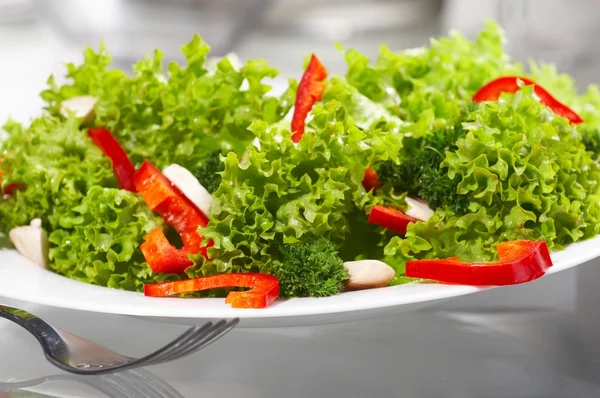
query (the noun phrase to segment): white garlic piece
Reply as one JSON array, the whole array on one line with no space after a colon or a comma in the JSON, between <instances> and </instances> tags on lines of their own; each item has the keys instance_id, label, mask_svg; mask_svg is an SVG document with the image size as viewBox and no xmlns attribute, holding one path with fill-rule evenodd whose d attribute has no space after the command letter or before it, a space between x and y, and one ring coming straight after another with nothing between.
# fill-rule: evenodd
<instances>
[{"instance_id":1,"label":"white garlic piece","mask_svg":"<svg viewBox=\"0 0 600 398\"><path fill-rule=\"evenodd\" d=\"M182 166L175 164L171 164L163 169L163 175L187 197L204 215L208 216L213 197L191 172Z\"/></svg>"},{"instance_id":2,"label":"white garlic piece","mask_svg":"<svg viewBox=\"0 0 600 398\"><path fill-rule=\"evenodd\" d=\"M64 100L61 104L60 112L64 117L68 117L71 112L78 118L82 118L82 125L91 122L95 116L94 111L94 107L98 99L93 96L84 95L86 96L79 96L71 98Z\"/></svg>"},{"instance_id":3,"label":"white garlic piece","mask_svg":"<svg viewBox=\"0 0 600 398\"><path fill-rule=\"evenodd\" d=\"M16 227L10 230L9 235L10 238L19 253L39 266L46 268L48 267L48 250L49 252L48 236L47 232L42 228L40 219L33 219L29 226L24 226Z\"/></svg>"},{"instance_id":4,"label":"white garlic piece","mask_svg":"<svg viewBox=\"0 0 600 398\"><path fill-rule=\"evenodd\" d=\"M426 221L430 219L434 215L434 211L425 203L421 201L408 197L404 198L409 207L405 214L415 218L422 221Z\"/></svg>"},{"instance_id":5,"label":"white garlic piece","mask_svg":"<svg viewBox=\"0 0 600 398\"><path fill-rule=\"evenodd\" d=\"M348 270L349 278L346 282L346 290L357 290L375 288L387 286L395 276L395 270L387 264L377 260L360 260L356 261L348 261L343 263L344 267Z\"/></svg>"}]
</instances>

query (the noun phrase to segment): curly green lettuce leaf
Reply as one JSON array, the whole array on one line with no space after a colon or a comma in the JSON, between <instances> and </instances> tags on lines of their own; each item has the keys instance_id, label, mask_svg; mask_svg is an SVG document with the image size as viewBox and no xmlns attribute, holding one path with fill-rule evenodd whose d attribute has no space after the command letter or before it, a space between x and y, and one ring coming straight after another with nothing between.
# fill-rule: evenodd
<instances>
[{"instance_id":1,"label":"curly green lettuce leaf","mask_svg":"<svg viewBox=\"0 0 600 398\"><path fill-rule=\"evenodd\" d=\"M161 281L177 277L167 274L154 274L146 262L140 248L146 234L155 228L163 225L162 219L149 210L141 197L124 190L93 186L79 204L69 209L63 208L55 213L63 222L64 226L53 230L49 237L50 247L50 266L53 271L73 279L89 283L112 288L141 291L144 283Z\"/></svg>"},{"instance_id":2,"label":"curly green lettuce leaf","mask_svg":"<svg viewBox=\"0 0 600 398\"><path fill-rule=\"evenodd\" d=\"M3 160L0 164L3 186L12 182L25 184L26 189L16 191L13 195L0 199L0 231L5 233L14 227L27 224L34 218L42 218L45 228L50 231L69 223L56 214L56 210L69 209L79 204L92 186L118 187L109 159L92 142L84 131L80 131L77 120L71 119L65 121L49 116L43 116L33 120L29 128L25 128L20 124L10 121L3 128L8 134L7 139L1 144Z\"/></svg>"},{"instance_id":3,"label":"curly green lettuce leaf","mask_svg":"<svg viewBox=\"0 0 600 398\"><path fill-rule=\"evenodd\" d=\"M460 113L462 108L479 88L490 80L504 74L518 74L522 72L522 66L511 62L504 50L504 35L500 27L492 22L487 22L485 28L474 41L470 41L457 32L452 32L450 36L431 40L430 47L393 52L385 46L381 47L379 58L373 64L362 54L355 50L346 51L344 55L348 64L347 81L363 94L372 100L387 107L389 111L406 121L405 131L410 132L416 136L422 135L426 132L451 125Z\"/></svg>"},{"instance_id":4,"label":"curly green lettuce leaf","mask_svg":"<svg viewBox=\"0 0 600 398\"><path fill-rule=\"evenodd\" d=\"M401 272L406 261L415 258L442 258L456 256L466 261L487 261L495 259L494 245L503 241L518 239L545 240L552 250L559 250L569 244L598 234L598 194L600 173L591 153L585 150L579 130L565 119L555 116L549 108L539 102L529 86L513 95L503 95L498 102L482 104L472 115L474 121L462 123L468 134L456 142L457 150L447 153L441 167L447 167L449 179L458 179L457 193L468 196L472 212L460 217L448 212L439 212L426 223L417 223L409 226L405 239L394 238L385 248L388 259Z\"/></svg>"},{"instance_id":5,"label":"curly green lettuce leaf","mask_svg":"<svg viewBox=\"0 0 600 398\"><path fill-rule=\"evenodd\" d=\"M240 160L234 152L229 153L224 161L223 181L214 195L209 225L200 232L215 243L208 249L211 262L204 262L189 272L195 275L219 272L234 272L249 271L272 272L282 261L282 255L278 248L285 244L295 244L311 234L329 241L342 253L352 252L344 248L346 242L361 240L352 236L357 235L369 240L367 234L379 234L374 228L361 228L363 224L349 221L359 217L366 220L364 206L371 201L371 194L366 192L361 184L365 168L375 162L397 156L400 145L400 134L382 130L382 126L395 128L393 123L377 124L377 128L363 130L358 127L346 107L336 99L316 105L304 136L297 145L292 142L290 129L271 126L257 120L249 127L259 140L260 148L251 146Z\"/></svg>"},{"instance_id":6,"label":"curly green lettuce leaf","mask_svg":"<svg viewBox=\"0 0 600 398\"><path fill-rule=\"evenodd\" d=\"M198 35L189 42L181 48L187 62L182 66L172 61L165 70L162 51L156 50L153 57L147 57L135 65L131 78L121 71L110 69L111 58L103 45L98 53L90 49L86 49L84 63L79 66L68 64L68 76L70 83L59 87L53 78L49 80L50 88L41 94L51 113L56 114L63 100L78 95L92 95L98 97L95 124L110 128L136 165L150 159L159 169L175 162L201 176L204 161L214 150L243 152L255 136L246 129L254 119L262 119L271 124L281 119L288 111L293 103L296 85L293 81L289 88L280 98L267 95L271 88L264 80L276 77L277 71L261 60L252 60L237 69L228 58L222 58L210 72L205 62L210 49Z\"/></svg>"},{"instance_id":7,"label":"curly green lettuce leaf","mask_svg":"<svg viewBox=\"0 0 600 398\"><path fill-rule=\"evenodd\" d=\"M529 75L531 79L542 86L561 102L570 107L581 116L584 122L578 127L587 150L593 152L596 158L600 155L600 90L597 84L591 84L584 93L578 94L573 78L566 74L559 73L554 65L546 64L541 64L531 61L529 64Z\"/></svg>"}]
</instances>

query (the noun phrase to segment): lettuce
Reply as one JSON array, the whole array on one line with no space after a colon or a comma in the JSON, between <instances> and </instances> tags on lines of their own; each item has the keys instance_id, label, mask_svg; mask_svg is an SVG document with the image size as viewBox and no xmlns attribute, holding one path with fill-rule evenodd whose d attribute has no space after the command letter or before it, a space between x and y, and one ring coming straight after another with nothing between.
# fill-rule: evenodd
<instances>
[{"instance_id":1,"label":"lettuce","mask_svg":"<svg viewBox=\"0 0 600 398\"><path fill-rule=\"evenodd\" d=\"M261 121L254 122L250 128L260 142L260 149L251 146L241 159L233 152L227 154L221 185L215 193L208 226L199 232L213 240L214 246L208 249L211 262L201 262L187 273L191 275L204 275L219 272L243 272L250 271L271 272L274 266L280 265L282 257L278 247L284 244L301 242L305 235L313 235L331 242L343 253L355 250L355 241L367 241L372 234L379 236L373 226L364 227L366 223L365 205L371 200L371 194L366 192L361 183L365 168L370 164L396 155L400 147L400 135L392 132L399 127L392 123L375 123L377 127L363 130L358 127L348 108L335 99L316 105L304 136L298 145L292 142L290 129L271 125ZM363 255L369 251L362 249Z\"/></svg>"},{"instance_id":2,"label":"lettuce","mask_svg":"<svg viewBox=\"0 0 600 398\"><path fill-rule=\"evenodd\" d=\"M598 194L600 177L598 165L592 158L592 153L585 150L578 127L572 125L565 119L555 116L551 110L537 100L530 86L513 95L503 95L498 102L481 104L469 117L472 122L462 123L468 134L456 141L457 149L447 153L442 166L447 168L448 178L460 180L456 192L469 197L471 213L459 217L449 211L439 211L427 223L417 223L409 226L405 239L394 237L384 249L389 261L402 273L405 261L416 258L442 258L456 256L466 261L489 261L495 258L494 246L499 242L517 239L545 240L552 250L560 250L566 245L598 234L599 208Z\"/></svg>"},{"instance_id":3,"label":"lettuce","mask_svg":"<svg viewBox=\"0 0 600 398\"><path fill-rule=\"evenodd\" d=\"M371 65L367 57L355 50L348 50L344 54L349 67L345 77L358 91L372 100L383 105L391 112L406 122L405 131L419 137L427 132L452 125L464 106L481 86L490 80L503 74L522 74L522 65L511 63L503 49L504 36L499 26L493 22L489 22L473 43L457 32L452 32L448 38L432 39L429 48L423 48L393 52L386 46L381 46L379 58Z\"/></svg>"},{"instance_id":4,"label":"lettuce","mask_svg":"<svg viewBox=\"0 0 600 398\"><path fill-rule=\"evenodd\" d=\"M1 144L4 159L0 165L3 186L14 181L26 184L26 189L6 198L0 199L0 231L5 233L14 227L27 224L34 218L42 218L44 227L50 231L70 222L61 218L56 212L77 206L92 186L117 187L110 160L95 146L84 131L79 130L78 121L71 119L64 121L48 116L43 116L34 120L28 129L10 120L4 127L9 137Z\"/></svg>"},{"instance_id":5,"label":"lettuce","mask_svg":"<svg viewBox=\"0 0 600 398\"><path fill-rule=\"evenodd\" d=\"M124 190L94 186L76 207L56 212L65 226L54 230L49 237L50 245L50 265L52 270L67 277L89 283L115 288L140 291L145 283L177 278L173 275L154 275L145 260L139 247L146 233L163 224L162 219L149 210L141 197Z\"/></svg>"},{"instance_id":6,"label":"lettuce","mask_svg":"<svg viewBox=\"0 0 600 398\"><path fill-rule=\"evenodd\" d=\"M94 95L100 99L95 109L96 117L95 124L110 128L136 165L149 158L159 169L173 163L178 163L195 174L200 174L205 160L214 150L243 152L255 136L246 129L254 119L262 119L269 123L277 122L287 113L293 102L296 84L292 81L289 89L279 98L267 96L270 88L263 80L277 76L277 71L261 60L250 60L238 70L227 58L219 60L214 71L207 70L206 59L210 49L197 35L181 49L188 63L184 67L172 61L165 70L163 63L163 52L156 50L153 57L147 57L133 66L133 76L129 77L122 71L109 69L111 59L105 47L101 46L98 53L88 48L85 52L84 63L79 66L68 64L69 84L59 86L54 78L49 78L49 88L42 93L42 97L47 103L47 109L52 114L58 114L62 100L80 95Z\"/></svg>"}]
</instances>

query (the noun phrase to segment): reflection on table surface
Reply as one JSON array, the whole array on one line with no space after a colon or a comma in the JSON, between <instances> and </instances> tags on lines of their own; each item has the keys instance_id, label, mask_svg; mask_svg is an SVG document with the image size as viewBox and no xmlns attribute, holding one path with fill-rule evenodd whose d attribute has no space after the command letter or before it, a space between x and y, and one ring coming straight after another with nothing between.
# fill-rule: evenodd
<instances>
[{"instance_id":1,"label":"reflection on table surface","mask_svg":"<svg viewBox=\"0 0 600 398\"><path fill-rule=\"evenodd\" d=\"M573 269L530 284L476 294L414 312L400 313L396 316L343 324L281 329L238 329L201 352L177 362L149 368L158 383L167 383L182 396L287 398L316 397L446 397L469 398L525 397L538 398L595 397L600 395L598 319L593 310L575 296L560 305L553 301L555 281L578 282ZM57 326L98 342L129 355L139 355L171 339L187 327L137 318L77 312L11 302L35 313ZM0 332L5 343L0 345L0 382L25 381L57 373L53 367L45 362L36 341L25 332L6 322L0 322ZM48 395L93 397L105 395L73 380L52 380L35 387L35 391ZM586 271L586 280L597 274L598 262L577 267L577 271ZM538 293L535 301L524 298L531 289Z\"/></svg>"}]
</instances>

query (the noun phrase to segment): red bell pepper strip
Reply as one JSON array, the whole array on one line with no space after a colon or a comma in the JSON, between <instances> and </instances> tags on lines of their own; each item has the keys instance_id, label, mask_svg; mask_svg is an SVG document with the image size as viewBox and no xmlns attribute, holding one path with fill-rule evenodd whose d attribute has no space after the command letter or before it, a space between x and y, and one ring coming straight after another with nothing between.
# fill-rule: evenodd
<instances>
[{"instance_id":1,"label":"red bell pepper strip","mask_svg":"<svg viewBox=\"0 0 600 398\"><path fill-rule=\"evenodd\" d=\"M368 222L372 223L391 230L399 234L405 235L408 224L418 222L419 220L405 214L399 210L378 205L373 207L368 219Z\"/></svg>"},{"instance_id":2,"label":"red bell pepper strip","mask_svg":"<svg viewBox=\"0 0 600 398\"><path fill-rule=\"evenodd\" d=\"M473 97L474 102L496 101L502 92L514 93L522 89L518 82L519 80L526 86L533 85L535 94L539 97L540 102L551 108L556 115L563 117L575 124L582 123L583 119L571 109L557 100L546 90L531 80L523 77L507 76L493 80L481 88Z\"/></svg>"},{"instance_id":3,"label":"red bell pepper strip","mask_svg":"<svg viewBox=\"0 0 600 398\"><path fill-rule=\"evenodd\" d=\"M158 273L175 273L180 274L184 272L187 267L191 266L194 263L189 259L186 251L182 249L177 249L169 242L161 228L158 227L145 236L145 242L141 244L140 248L146 260L151 267L153 272Z\"/></svg>"},{"instance_id":4,"label":"red bell pepper strip","mask_svg":"<svg viewBox=\"0 0 600 398\"><path fill-rule=\"evenodd\" d=\"M266 274L252 273L235 273L233 274L223 274L177 281L154 284L148 284L143 287L145 296L162 297L185 293L221 288L236 287L244 287L251 289L247 291L232 291L227 295L226 300L233 308L265 308L277 299L280 289L278 278L274 276Z\"/></svg>"},{"instance_id":5,"label":"red bell pepper strip","mask_svg":"<svg viewBox=\"0 0 600 398\"><path fill-rule=\"evenodd\" d=\"M26 185L21 183L15 182L11 182L4 187L3 192L4 195L13 195L15 191L19 190L23 191L26 189Z\"/></svg>"},{"instance_id":6,"label":"red bell pepper strip","mask_svg":"<svg viewBox=\"0 0 600 398\"><path fill-rule=\"evenodd\" d=\"M376 189L380 188L380 183L378 179L378 176L375 170L369 167L365 171L362 182L363 188L369 193L372 189L374 194L376 190Z\"/></svg>"},{"instance_id":7,"label":"red bell pepper strip","mask_svg":"<svg viewBox=\"0 0 600 398\"><path fill-rule=\"evenodd\" d=\"M93 127L88 129L88 135L92 140L112 161L113 169L121 187L126 190L133 192L136 192L134 181L135 168L125 151L108 129L100 127Z\"/></svg>"},{"instance_id":8,"label":"red bell pepper strip","mask_svg":"<svg viewBox=\"0 0 600 398\"><path fill-rule=\"evenodd\" d=\"M498 244L497 249L499 258L498 262L489 262L473 263L463 262L456 258L407 261L406 266L406 277L429 279L447 283L481 286L491 285L495 286L510 285L528 282L541 277L552 264L546 242L542 241L516 240Z\"/></svg>"},{"instance_id":9,"label":"red bell pepper strip","mask_svg":"<svg viewBox=\"0 0 600 398\"><path fill-rule=\"evenodd\" d=\"M328 73L326 68L322 64L315 54L312 54L309 64L303 75L298 87L291 127L293 133L292 140L296 143L300 141L304 133L306 117L312 108L315 102L321 100L324 89L323 81L326 79Z\"/></svg>"},{"instance_id":10,"label":"red bell pepper strip","mask_svg":"<svg viewBox=\"0 0 600 398\"><path fill-rule=\"evenodd\" d=\"M197 232L197 227L205 227L208 223L208 218L184 195L154 166L146 160L135 175L134 180L136 189L140 193L151 210L158 214L179 233L183 242L182 253L176 254L177 249L169 244L161 229L154 230L146 236L146 240L142 247L146 260L154 272L167 272L163 269L169 268L171 272L182 273L191 263L187 258L187 254L196 254L201 251L206 257L206 249L201 247L203 238ZM164 259L160 257L160 253L165 253ZM172 249L166 248L167 243Z\"/></svg>"}]
</instances>

